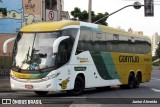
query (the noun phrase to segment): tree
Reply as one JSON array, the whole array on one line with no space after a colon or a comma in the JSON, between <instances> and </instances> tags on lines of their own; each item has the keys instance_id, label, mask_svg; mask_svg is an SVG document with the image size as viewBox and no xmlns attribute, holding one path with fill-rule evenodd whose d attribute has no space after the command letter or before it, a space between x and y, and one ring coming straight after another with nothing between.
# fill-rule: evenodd
<instances>
[{"instance_id":1,"label":"tree","mask_svg":"<svg viewBox=\"0 0 160 107\"><path fill-rule=\"evenodd\" d=\"M160 58L160 43L159 41L158 48L156 50L156 57L159 58Z\"/></svg>"},{"instance_id":2,"label":"tree","mask_svg":"<svg viewBox=\"0 0 160 107\"><path fill-rule=\"evenodd\" d=\"M0 8L0 13L1 11L3 15L7 16L7 8Z\"/></svg>"},{"instance_id":3,"label":"tree","mask_svg":"<svg viewBox=\"0 0 160 107\"><path fill-rule=\"evenodd\" d=\"M71 10L71 15L74 17L70 20L77 20L87 22L88 20L88 12L85 10L81 11L81 9L77 7L76 6L72 12ZM92 22L94 22L103 17L107 15L109 14L106 12L104 14L102 13L98 13L97 16L94 12L93 10L91 15L92 17ZM98 22L97 23L97 24L108 25L107 21L106 23L107 18L106 18Z\"/></svg>"}]
</instances>

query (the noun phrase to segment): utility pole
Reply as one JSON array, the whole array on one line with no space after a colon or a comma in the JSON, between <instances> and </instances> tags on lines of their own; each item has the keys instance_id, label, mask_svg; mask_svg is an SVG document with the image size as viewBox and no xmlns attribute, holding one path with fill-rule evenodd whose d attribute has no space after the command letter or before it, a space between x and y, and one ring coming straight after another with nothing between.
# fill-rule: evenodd
<instances>
[{"instance_id":1,"label":"utility pole","mask_svg":"<svg viewBox=\"0 0 160 107\"><path fill-rule=\"evenodd\" d=\"M92 6L92 0L89 0L88 7L88 22L92 22L91 16Z\"/></svg>"},{"instance_id":2,"label":"utility pole","mask_svg":"<svg viewBox=\"0 0 160 107\"><path fill-rule=\"evenodd\" d=\"M61 20L62 6L62 0L57 0L57 4L58 14L58 20Z\"/></svg>"},{"instance_id":3,"label":"utility pole","mask_svg":"<svg viewBox=\"0 0 160 107\"><path fill-rule=\"evenodd\" d=\"M50 2L49 7L51 11L52 9L52 0L50 0Z\"/></svg>"}]
</instances>

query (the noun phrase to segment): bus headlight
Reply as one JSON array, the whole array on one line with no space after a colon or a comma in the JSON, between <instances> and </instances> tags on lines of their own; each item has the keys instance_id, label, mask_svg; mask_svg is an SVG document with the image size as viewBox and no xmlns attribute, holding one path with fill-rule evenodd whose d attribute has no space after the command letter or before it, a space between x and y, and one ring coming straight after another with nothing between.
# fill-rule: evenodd
<instances>
[{"instance_id":1,"label":"bus headlight","mask_svg":"<svg viewBox=\"0 0 160 107\"><path fill-rule=\"evenodd\" d=\"M60 73L56 73L58 74L54 74L47 76L43 78L42 79L42 80L46 80L46 81L54 78L58 76Z\"/></svg>"}]
</instances>

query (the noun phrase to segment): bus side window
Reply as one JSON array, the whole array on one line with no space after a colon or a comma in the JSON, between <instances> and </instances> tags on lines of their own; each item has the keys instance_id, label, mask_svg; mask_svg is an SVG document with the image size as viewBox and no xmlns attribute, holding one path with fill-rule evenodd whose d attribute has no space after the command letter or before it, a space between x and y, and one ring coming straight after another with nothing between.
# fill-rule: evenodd
<instances>
[{"instance_id":1,"label":"bus side window","mask_svg":"<svg viewBox=\"0 0 160 107\"><path fill-rule=\"evenodd\" d=\"M109 33L106 33L105 37L106 36L105 38L106 42L106 50L107 52L111 52L112 50L112 46L113 48L112 43L112 41L111 43L113 36L113 35Z\"/></svg>"},{"instance_id":2,"label":"bus side window","mask_svg":"<svg viewBox=\"0 0 160 107\"><path fill-rule=\"evenodd\" d=\"M79 39L77 49L75 54L77 55L78 54L84 51L88 51L92 49L91 41L92 39L91 31L87 30L81 30Z\"/></svg>"},{"instance_id":3,"label":"bus side window","mask_svg":"<svg viewBox=\"0 0 160 107\"><path fill-rule=\"evenodd\" d=\"M119 38L119 34L113 34L112 47L113 45L112 51L114 52L118 52L119 50L118 51Z\"/></svg>"}]
</instances>

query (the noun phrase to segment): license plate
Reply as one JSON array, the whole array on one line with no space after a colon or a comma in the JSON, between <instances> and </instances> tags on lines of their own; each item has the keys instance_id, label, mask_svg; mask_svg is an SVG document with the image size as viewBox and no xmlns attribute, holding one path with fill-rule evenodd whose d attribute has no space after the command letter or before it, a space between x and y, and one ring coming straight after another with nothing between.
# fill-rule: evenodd
<instances>
[{"instance_id":1,"label":"license plate","mask_svg":"<svg viewBox=\"0 0 160 107\"><path fill-rule=\"evenodd\" d=\"M29 89L33 89L33 85L25 85L25 88Z\"/></svg>"}]
</instances>

